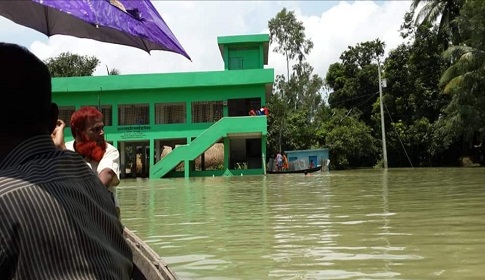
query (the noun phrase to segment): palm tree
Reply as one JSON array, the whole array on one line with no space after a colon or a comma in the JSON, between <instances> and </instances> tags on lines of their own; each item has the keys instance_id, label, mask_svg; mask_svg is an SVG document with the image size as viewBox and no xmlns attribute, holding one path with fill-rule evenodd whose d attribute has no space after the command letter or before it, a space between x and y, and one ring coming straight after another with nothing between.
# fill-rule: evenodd
<instances>
[{"instance_id":1,"label":"palm tree","mask_svg":"<svg viewBox=\"0 0 485 280\"><path fill-rule=\"evenodd\" d=\"M444 53L445 57L450 59L455 62L445 71L440 80L440 84L444 87L444 92L451 95L450 103L444 108L442 117L438 120L437 125L447 132L448 135L455 139L461 138L463 142L463 155L468 156L471 152L470 148L475 141L483 141L485 137L485 96L484 92L485 82L482 80L485 75L485 51L470 47L464 46L452 46ZM449 139L448 142L453 141L453 139Z\"/></svg>"},{"instance_id":2,"label":"palm tree","mask_svg":"<svg viewBox=\"0 0 485 280\"><path fill-rule=\"evenodd\" d=\"M456 21L462 32L463 40L459 46L452 46L444 52L444 58L451 62L452 65L444 72L441 78L440 83L445 86L444 90L447 94L454 91L459 87L462 91L470 93L474 90L480 90L482 95L485 91L476 86L482 82L485 75L485 44L483 40L485 33L485 18L482 16L485 11L485 3L482 1L470 1L463 7L462 14Z\"/></svg>"},{"instance_id":3,"label":"palm tree","mask_svg":"<svg viewBox=\"0 0 485 280\"><path fill-rule=\"evenodd\" d=\"M485 75L485 51L480 49L467 46L453 46L444 51L444 58L454 62L443 74L440 80L440 84L444 86L444 93L451 93L458 87L471 89L476 81L482 79Z\"/></svg>"},{"instance_id":4,"label":"palm tree","mask_svg":"<svg viewBox=\"0 0 485 280\"><path fill-rule=\"evenodd\" d=\"M467 0L413 0L411 6L411 10L415 13L419 7L420 9L415 20L415 25L418 26L425 24L434 24L439 19L438 29L439 28L438 34L443 41L445 48L448 46L447 36L451 36L451 42L455 45L459 42L460 38L459 30L455 21L456 18L460 15L460 11Z\"/></svg>"},{"instance_id":5,"label":"palm tree","mask_svg":"<svg viewBox=\"0 0 485 280\"><path fill-rule=\"evenodd\" d=\"M440 80L440 84L444 87L444 92L452 95L452 99L444 111L444 117L442 121L449 132L452 131L459 134L465 142L470 143L466 146L470 147L471 141L483 141L485 137L485 79L485 44L483 40L485 33L485 19L482 14L485 13L485 3L482 1L468 1L463 7L461 16L456 21L461 30L463 36L463 40L460 46L453 46L447 49L444 53L444 57L450 61L451 65L443 74Z\"/></svg>"}]
</instances>

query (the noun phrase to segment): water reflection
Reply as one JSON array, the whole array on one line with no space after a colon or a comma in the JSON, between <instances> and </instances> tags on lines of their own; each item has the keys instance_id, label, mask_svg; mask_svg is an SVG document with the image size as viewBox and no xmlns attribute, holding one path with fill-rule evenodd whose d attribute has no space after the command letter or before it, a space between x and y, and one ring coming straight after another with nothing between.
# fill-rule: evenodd
<instances>
[{"instance_id":1,"label":"water reflection","mask_svg":"<svg viewBox=\"0 0 485 280\"><path fill-rule=\"evenodd\" d=\"M484 235L485 191L482 181L485 169L412 169L368 170L322 173L307 176L297 174L203 178L123 181L119 188L123 223L135 232L163 257L182 279L430 279L480 279L484 265L485 239Z\"/></svg>"}]
</instances>

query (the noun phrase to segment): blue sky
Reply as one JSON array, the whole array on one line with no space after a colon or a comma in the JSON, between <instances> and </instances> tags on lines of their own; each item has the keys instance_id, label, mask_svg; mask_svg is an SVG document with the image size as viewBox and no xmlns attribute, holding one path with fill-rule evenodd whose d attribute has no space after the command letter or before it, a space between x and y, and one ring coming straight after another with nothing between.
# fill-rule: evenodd
<instances>
[{"instance_id":1,"label":"blue sky","mask_svg":"<svg viewBox=\"0 0 485 280\"><path fill-rule=\"evenodd\" d=\"M409 10L410 1L153 1L155 6L180 42L191 57L192 62L180 55L168 52L154 51L150 54L134 48L98 42L90 40L58 35L49 38L38 32L18 25L0 16L0 40L24 45L40 58L45 59L56 56L63 52L68 52L97 57L101 62L94 75L106 75L106 67L119 69L122 74L181 72L206 71L216 71L223 70L223 62L217 46L217 36L269 33L267 23L284 7L295 12L298 19L304 23L307 37L314 42L314 48L308 57L308 61L315 69L315 73L324 78L329 65L339 61L339 56L349 46L378 38L386 43L388 51L403 42L399 35L399 28L403 21L404 13ZM268 68L274 68L276 74L284 74L286 65L284 57L270 51Z\"/></svg>"}]
</instances>

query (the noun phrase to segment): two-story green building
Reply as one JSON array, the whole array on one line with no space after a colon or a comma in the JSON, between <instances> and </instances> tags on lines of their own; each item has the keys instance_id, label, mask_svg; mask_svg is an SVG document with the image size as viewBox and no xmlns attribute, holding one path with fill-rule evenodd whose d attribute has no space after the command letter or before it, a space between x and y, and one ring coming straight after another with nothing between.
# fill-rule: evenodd
<instances>
[{"instance_id":1,"label":"two-story green building","mask_svg":"<svg viewBox=\"0 0 485 280\"><path fill-rule=\"evenodd\" d=\"M263 174L265 170L267 123L267 116L248 116L250 109L257 109L264 105L271 92L274 79L274 70L264 68L268 61L269 36L265 34L217 37L225 69L221 71L128 75L53 78L53 98L60 108L60 117L68 123L72 113L83 106L96 106L104 113L105 138L120 150L121 170L121 178L143 177L156 178L168 177L217 176L232 174ZM223 146L223 164L217 167L212 166L208 168L205 161L207 150L215 145ZM72 139L69 126L66 130L66 141Z\"/></svg>"}]
</instances>

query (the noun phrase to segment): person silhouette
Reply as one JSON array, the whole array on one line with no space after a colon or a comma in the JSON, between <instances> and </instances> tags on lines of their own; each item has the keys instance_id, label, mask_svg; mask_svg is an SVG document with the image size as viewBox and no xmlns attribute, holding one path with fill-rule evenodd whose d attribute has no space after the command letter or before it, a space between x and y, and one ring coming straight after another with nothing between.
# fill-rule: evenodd
<instances>
[{"instance_id":1,"label":"person silhouette","mask_svg":"<svg viewBox=\"0 0 485 280\"><path fill-rule=\"evenodd\" d=\"M0 43L0 87L4 95L9 97L13 106L5 106L0 112L0 204L0 271L1 279L130 279L133 267L131 250L123 236L123 228L116 214L115 207L106 188L77 153L57 149L50 135L57 126L58 106L52 102L51 79L47 66L26 48L14 44Z\"/></svg>"}]
</instances>

